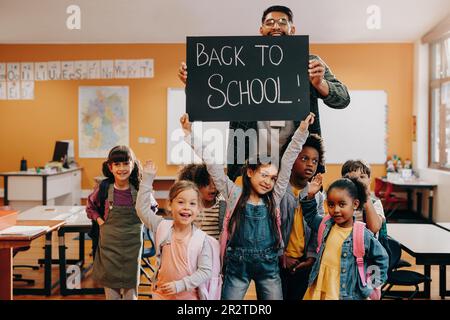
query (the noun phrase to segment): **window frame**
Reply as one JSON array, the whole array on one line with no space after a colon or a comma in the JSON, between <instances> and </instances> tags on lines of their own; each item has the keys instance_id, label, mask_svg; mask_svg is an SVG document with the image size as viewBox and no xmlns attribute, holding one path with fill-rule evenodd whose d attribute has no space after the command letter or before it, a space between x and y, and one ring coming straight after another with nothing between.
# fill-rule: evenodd
<instances>
[{"instance_id":1,"label":"window frame","mask_svg":"<svg viewBox=\"0 0 450 320\"><path fill-rule=\"evenodd\" d=\"M450 171L450 154L447 156L446 147L446 143L450 144L450 137L446 138L446 130L450 130L450 124L446 124L446 111L447 105L443 103L442 94L444 84L450 83L450 75L448 69L450 69L450 59L447 59L445 44L446 41L450 42L450 35L448 35L429 43L429 88L428 111L428 167L441 170ZM439 108L438 112L439 118L439 145L437 146L439 151L439 157L438 161L433 161L433 151L435 144L433 140L433 118L435 107L433 104L433 94L435 89L438 89L439 93ZM433 46L439 43L440 45L440 60L439 62L433 57ZM434 70L436 69L436 65L440 62L439 78L433 79ZM449 45L447 50L450 50L450 43Z\"/></svg>"}]
</instances>

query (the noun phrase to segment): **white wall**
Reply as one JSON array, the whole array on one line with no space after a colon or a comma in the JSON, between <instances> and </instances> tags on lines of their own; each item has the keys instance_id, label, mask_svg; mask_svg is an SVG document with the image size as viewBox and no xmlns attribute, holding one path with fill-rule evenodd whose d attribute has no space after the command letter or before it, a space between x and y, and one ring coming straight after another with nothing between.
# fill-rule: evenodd
<instances>
[{"instance_id":1,"label":"white wall","mask_svg":"<svg viewBox=\"0 0 450 320\"><path fill-rule=\"evenodd\" d=\"M428 45L423 45L418 40L415 44L414 79L413 113L417 118L417 141L413 143L413 161L414 167L419 173L420 177L431 182L437 183L438 186L434 195L435 199L434 201L433 218L433 222L450 222L450 172L428 168L428 102L429 104L428 73L429 68L428 59ZM424 196L424 207L423 212L428 212L428 204Z\"/></svg>"}]
</instances>

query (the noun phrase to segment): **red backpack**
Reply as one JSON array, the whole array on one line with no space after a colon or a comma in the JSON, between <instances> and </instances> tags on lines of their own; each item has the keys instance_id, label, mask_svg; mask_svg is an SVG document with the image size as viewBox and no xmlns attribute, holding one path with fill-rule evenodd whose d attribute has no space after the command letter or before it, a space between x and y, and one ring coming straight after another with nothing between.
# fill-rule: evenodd
<instances>
[{"instance_id":1,"label":"red backpack","mask_svg":"<svg viewBox=\"0 0 450 320\"><path fill-rule=\"evenodd\" d=\"M370 281L370 275L364 273L364 257L365 253L364 238L365 223L357 221L355 221L353 227L353 254L355 257L357 263L359 276L363 285L366 286L368 281ZM317 238L317 247L316 252L319 254L323 238L323 234L326 227L326 222L331 219L331 215L327 214L323 218L319 226ZM372 291L370 298L372 300L380 300L381 296L381 290L379 286Z\"/></svg>"}]
</instances>

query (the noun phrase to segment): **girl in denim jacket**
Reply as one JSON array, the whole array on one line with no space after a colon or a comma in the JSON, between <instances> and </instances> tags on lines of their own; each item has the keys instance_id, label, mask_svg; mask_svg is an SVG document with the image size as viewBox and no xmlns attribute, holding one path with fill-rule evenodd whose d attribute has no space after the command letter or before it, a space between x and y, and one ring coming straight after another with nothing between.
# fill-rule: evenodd
<instances>
[{"instance_id":1,"label":"girl in denim jacket","mask_svg":"<svg viewBox=\"0 0 450 320\"><path fill-rule=\"evenodd\" d=\"M377 291L373 290L387 280L388 256L383 247L374 236L372 232L365 228L364 233L364 245L365 249L364 272L374 271L374 277L364 285L359 276L356 260L353 254L353 235L354 211L360 209L365 202L367 196L364 185L358 178L342 178L332 183L328 189L326 202L331 219L325 222L325 229L323 233L317 258L310 275L308 289L304 297L305 300L356 300L374 298ZM322 177L319 173L311 183L307 197L300 200L306 222L314 231L318 231L323 218L317 211L315 196L322 185Z\"/></svg>"},{"instance_id":2,"label":"girl in denim jacket","mask_svg":"<svg viewBox=\"0 0 450 320\"><path fill-rule=\"evenodd\" d=\"M269 300L279 300L283 299L278 259L283 247L279 209L280 203L289 182L292 166L308 136L308 126L314 122L314 115L310 114L306 119L301 122L281 160L281 168L279 172L275 163L267 161L263 162L259 160L255 163L247 163L243 168L243 187L238 186L225 175L222 164L214 163L214 159L206 144L201 145L198 137L191 135L192 131L187 113L179 120L185 133L185 140L203 160L214 183L221 194L227 199L227 210L220 239L222 258L225 254L224 280L222 290L222 300L243 300L252 279L255 283L256 291L258 299Z\"/></svg>"}]
</instances>

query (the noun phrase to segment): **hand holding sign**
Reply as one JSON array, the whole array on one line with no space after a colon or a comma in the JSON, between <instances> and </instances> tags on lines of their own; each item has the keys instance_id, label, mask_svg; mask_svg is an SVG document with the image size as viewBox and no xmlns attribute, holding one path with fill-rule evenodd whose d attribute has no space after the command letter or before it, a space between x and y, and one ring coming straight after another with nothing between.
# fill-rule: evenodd
<instances>
[{"instance_id":1,"label":"hand holding sign","mask_svg":"<svg viewBox=\"0 0 450 320\"><path fill-rule=\"evenodd\" d=\"M185 84L186 84L187 78L187 64L186 66L185 62L182 62L179 68L178 72L178 76L181 81Z\"/></svg>"}]
</instances>

